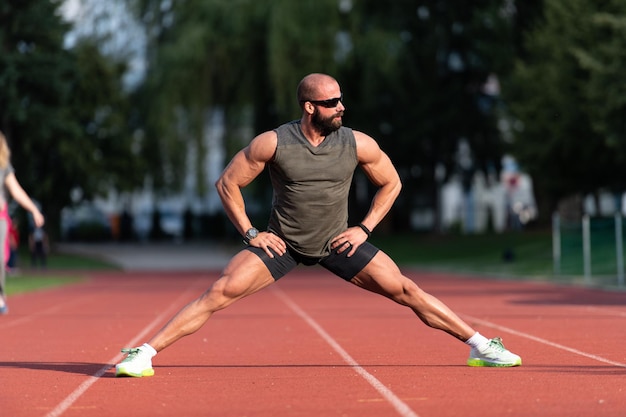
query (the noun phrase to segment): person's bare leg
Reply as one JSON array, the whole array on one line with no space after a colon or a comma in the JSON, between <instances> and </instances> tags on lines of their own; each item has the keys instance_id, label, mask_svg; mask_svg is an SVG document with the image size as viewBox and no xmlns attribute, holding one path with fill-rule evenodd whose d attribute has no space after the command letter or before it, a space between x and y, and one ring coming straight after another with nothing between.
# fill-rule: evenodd
<instances>
[{"instance_id":1,"label":"person's bare leg","mask_svg":"<svg viewBox=\"0 0 626 417\"><path fill-rule=\"evenodd\" d=\"M385 296L402 305L408 306L425 324L433 328L442 330L467 344L470 348L470 354L467 362L468 366L507 367L518 366L522 364L522 359L505 348L500 338L488 339L474 330L441 301L421 289L411 280L403 275L395 263L385 254L381 250L372 260L351 282L360 287Z\"/></svg>"},{"instance_id":2,"label":"person's bare leg","mask_svg":"<svg viewBox=\"0 0 626 417\"><path fill-rule=\"evenodd\" d=\"M369 264L355 277L350 281L355 285L373 292L383 295L400 304L407 306L428 326L437 329L442 330L464 342L474 335L476 331L455 314L451 309L438 299L422 290L416 283L403 275L393 260L383 252L379 251Z\"/></svg>"},{"instance_id":3,"label":"person's bare leg","mask_svg":"<svg viewBox=\"0 0 626 417\"><path fill-rule=\"evenodd\" d=\"M201 296L188 304L175 315L166 325L149 340L148 344L158 352L169 346L181 338L195 332L201 328L211 316L215 312L225 308L234 302L244 297L252 294L275 282L269 271L258 257L251 252L244 250L234 256L225 269L221 277Z\"/></svg>"},{"instance_id":4,"label":"person's bare leg","mask_svg":"<svg viewBox=\"0 0 626 417\"><path fill-rule=\"evenodd\" d=\"M152 366L152 359L157 353L183 337L192 334L202 327L214 312L225 308L234 302L263 288L275 282L270 273L259 257L246 249L234 256L225 269L222 275L206 292L183 308L161 329L146 343L139 347L122 349L122 353L127 353L126 358L116 365L116 376L144 377L154 375L154 370Z\"/></svg>"}]
</instances>

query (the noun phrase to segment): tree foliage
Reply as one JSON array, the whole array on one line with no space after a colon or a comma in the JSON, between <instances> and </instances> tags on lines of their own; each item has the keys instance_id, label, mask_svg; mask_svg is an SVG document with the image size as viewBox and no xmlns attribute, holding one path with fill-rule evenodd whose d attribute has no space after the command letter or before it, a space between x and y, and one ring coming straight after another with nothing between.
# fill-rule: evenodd
<instances>
[{"instance_id":1,"label":"tree foliage","mask_svg":"<svg viewBox=\"0 0 626 417\"><path fill-rule=\"evenodd\" d=\"M131 2L149 28L150 38L149 70L146 82L137 96L143 110L147 141L144 145L158 187L177 184L184 173L179 169L186 156L186 145L194 146L203 155L203 138L206 133L206 121L212 110L219 109L225 112L229 154L233 154L243 143L235 138L242 125L252 125L256 132L272 128L278 120L284 117L294 117L294 87L306 71L333 70L333 15L337 15L336 2L332 0L311 0L296 2L285 0L258 2L250 0L191 0L183 2L171 2L166 9L160 0L139 0ZM201 157L196 168L200 170ZM171 176L158 175L160 171Z\"/></svg>"},{"instance_id":2,"label":"tree foliage","mask_svg":"<svg viewBox=\"0 0 626 417\"><path fill-rule=\"evenodd\" d=\"M12 161L16 169L16 175L29 194L41 204L48 221L50 234L56 235L61 208L71 203L71 190L80 189L86 198L112 185L124 190L133 179L128 161L130 151L126 112L127 106L120 83L122 68L101 56L93 45L84 44L74 50L68 50L63 47L64 36L70 27L58 16L59 1L9 0L0 5L0 128L5 132L12 150Z\"/></svg>"},{"instance_id":3,"label":"tree foliage","mask_svg":"<svg viewBox=\"0 0 626 417\"><path fill-rule=\"evenodd\" d=\"M346 80L349 93L346 102L350 111L347 116L348 121L377 138L401 172L405 190L399 202L404 206L397 212L404 215L400 223L406 224L412 209L417 206L437 208L437 170L445 166L446 179L455 174L461 174L467 181L475 171L498 172L504 148L496 124L497 97L485 93L482 88L490 74L505 74L511 62L512 15L504 9L507 2L499 1L464 2L460 1L434 2L397 1L390 4L373 1L355 2L355 9L349 19L354 50L342 70L342 78ZM456 156L460 140L468 141L473 151L473 164L460 172Z\"/></svg>"},{"instance_id":4,"label":"tree foliage","mask_svg":"<svg viewBox=\"0 0 626 417\"><path fill-rule=\"evenodd\" d=\"M621 2L598 2L594 0L546 0L540 23L527 34L525 46L526 54L519 60L506 90L506 101L515 119L515 154L532 176L537 189L552 211L561 198L578 193L592 193L602 187L612 186L623 189L624 155L623 141L617 139L624 134L622 118L624 108L623 89L619 90L618 61L623 62L624 33L618 22L623 21L624 7Z\"/></svg>"},{"instance_id":5,"label":"tree foliage","mask_svg":"<svg viewBox=\"0 0 626 417\"><path fill-rule=\"evenodd\" d=\"M587 108L589 112L591 127L602 139L606 154L610 156L611 166L594 167L607 172L607 180L602 186L606 186L617 192L626 192L626 117L626 83L622 74L626 63L626 3L616 0L604 2L590 17L590 27L593 44L587 49L574 46L573 53L582 69L588 72L588 79L582 87L582 93L588 103Z\"/></svg>"}]
</instances>

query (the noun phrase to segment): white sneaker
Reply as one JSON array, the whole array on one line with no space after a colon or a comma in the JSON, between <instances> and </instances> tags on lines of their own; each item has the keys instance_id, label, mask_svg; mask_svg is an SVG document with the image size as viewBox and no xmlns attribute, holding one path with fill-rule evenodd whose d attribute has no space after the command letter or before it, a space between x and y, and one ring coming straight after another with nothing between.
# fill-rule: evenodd
<instances>
[{"instance_id":1,"label":"white sneaker","mask_svg":"<svg viewBox=\"0 0 626 417\"><path fill-rule=\"evenodd\" d=\"M122 353L127 353L128 355L123 361L116 365L116 377L125 376L138 377L149 376L153 376L154 372L151 361L151 356L140 347L136 348L128 348L122 349Z\"/></svg>"},{"instance_id":2,"label":"white sneaker","mask_svg":"<svg viewBox=\"0 0 626 417\"><path fill-rule=\"evenodd\" d=\"M521 357L507 350L502 343L501 338L497 337L496 338L490 339L486 347L480 351L476 348L471 348L469 358L467 361L467 365L475 367L507 367L520 366L522 363Z\"/></svg>"}]
</instances>

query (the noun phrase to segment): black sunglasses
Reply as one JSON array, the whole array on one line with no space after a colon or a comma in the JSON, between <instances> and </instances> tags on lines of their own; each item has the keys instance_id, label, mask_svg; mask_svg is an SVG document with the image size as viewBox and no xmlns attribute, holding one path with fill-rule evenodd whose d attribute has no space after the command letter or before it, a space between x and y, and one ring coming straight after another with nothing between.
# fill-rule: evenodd
<instances>
[{"instance_id":1,"label":"black sunglasses","mask_svg":"<svg viewBox=\"0 0 626 417\"><path fill-rule=\"evenodd\" d=\"M333 98L325 100L301 100L302 103L307 102L307 101L315 105L318 105L327 108L333 108L337 107L338 103L343 100L343 94L341 94L341 96L337 98Z\"/></svg>"}]
</instances>

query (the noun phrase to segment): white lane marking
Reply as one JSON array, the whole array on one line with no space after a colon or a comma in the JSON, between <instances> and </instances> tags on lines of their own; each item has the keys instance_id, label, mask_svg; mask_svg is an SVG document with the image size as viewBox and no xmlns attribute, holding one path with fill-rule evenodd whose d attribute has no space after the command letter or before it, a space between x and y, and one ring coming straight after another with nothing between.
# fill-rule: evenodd
<instances>
[{"instance_id":1,"label":"white lane marking","mask_svg":"<svg viewBox=\"0 0 626 417\"><path fill-rule=\"evenodd\" d=\"M420 417L412 411L408 405L401 400L389 389L375 377L364 369L313 319L308 315L293 301L281 290L273 286L271 288L282 300L285 304L318 333L333 349L336 352L341 356L346 363L352 367L354 371L362 377L381 395L394 407L400 416L405 417Z\"/></svg>"},{"instance_id":2,"label":"white lane marking","mask_svg":"<svg viewBox=\"0 0 626 417\"><path fill-rule=\"evenodd\" d=\"M124 356L119 352L116 356L109 360L107 365L97 371L94 375L89 377L82 383L70 394L52 410L45 417L56 417L60 416L79 399L84 392L88 389ZM202 280L197 280L192 284L173 302L169 306L169 307L160 314L128 343L126 346L134 346L144 339L148 333L153 331L156 326L161 323L179 309L182 302L189 297L192 291L196 291L195 287L197 282Z\"/></svg>"},{"instance_id":3,"label":"white lane marking","mask_svg":"<svg viewBox=\"0 0 626 417\"><path fill-rule=\"evenodd\" d=\"M618 367L626 368L626 364L624 363L618 362L596 355L585 352L538 337L503 326L484 320L466 315L462 315L466 321L471 321L486 326L521 337L546 345L559 349L594 360Z\"/></svg>"}]
</instances>

